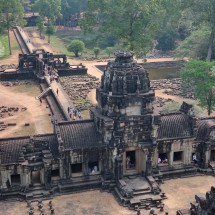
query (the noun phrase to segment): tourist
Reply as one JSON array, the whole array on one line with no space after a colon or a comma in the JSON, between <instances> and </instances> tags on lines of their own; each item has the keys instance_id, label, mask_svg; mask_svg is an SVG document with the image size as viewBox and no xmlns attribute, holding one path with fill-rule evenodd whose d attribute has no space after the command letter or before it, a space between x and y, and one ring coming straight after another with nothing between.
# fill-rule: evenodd
<instances>
[{"instance_id":1,"label":"tourist","mask_svg":"<svg viewBox=\"0 0 215 215\"><path fill-rule=\"evenodd\" d=\"M42 104L42 99L40 97L39 102L40 100L40 107Z\"/></svg>"},{"instance_id":2,"label":"tourist","mask_svg":"<svg viewBox=\"0 0 215 215\"><path fill-rule=\"evenodd\" d=\"M130 167L130 158L129 155L126 159L126 166L128 170Z\"/></svg>"},{"instance_id":3,"label":"tourist","mask_svg":"<svg viewBox=\"0 0 215 215\"><path fill-rule=\"evenodd\" d=\"M75 118L77 115L77 110L74 106L74 112L73 110L74 113Z\"/></svg>"},{"instance_id":4,"label":"tourist","mask_svg":"<svg viewBox=\"0 0 215 215\"><path fill-rule=\"evenodd\" d=\"M160 156L158 159L158 164L160 164L162 162Z\"/></svg>"},{"instance_id":5,"label":"tourist","mask_svg":"<svg viewBox=\"0 0 215 215\"><path fill-rule=\"evenodd\" d=\"M168 160L165 156L165 159L161 162L164 163L168 163Z\"/></svg>"},{"instance_id":6,"label":"tourist","mask_svg":"<svg viewBox=\"0 0 215 215\"><path fill-rule=\"evenodd\" d=\"M56 91L56 92L58 96L58 91L59 93L58 89L58 87Z\"/></svg>"},{"instance_id":7,"label":"tourist","mask_svg":"<svg viewBox=\"0 0 215 215\"><path fill-rule=\"evenodd\" d=\"M82 113L78 112L78 118L81 119L82 119L81 114Z\"/></svg>"},{"instance_id":8,"label":"tourist","mask_svg":"<svg viewBox=\"0 0 215 215\"><path fill-rule=\"evenodd\" d=\"M94 166L94 171L97 172L98 171L98 167L96 166Z\"/></svg>"},{"instance_id":9,"label":"tourist","mask_svg":"<svg viewBox=\"0 0 215 215\"><path fill-rule=\"evenodd\" d=\"M197 157L195 153L194 153L192 157L192 159L196 165L197 162Z\"/></svg>"},{"instance_id":10,"label":"tourist","mask_svg":"<svg viewBox=\"0 0 215 215\"><path fill-rule=\"evenodd\" d=\"M68 113L68 115L70 111L70 107L67 108Z\"/></svg>"}]
</instances>

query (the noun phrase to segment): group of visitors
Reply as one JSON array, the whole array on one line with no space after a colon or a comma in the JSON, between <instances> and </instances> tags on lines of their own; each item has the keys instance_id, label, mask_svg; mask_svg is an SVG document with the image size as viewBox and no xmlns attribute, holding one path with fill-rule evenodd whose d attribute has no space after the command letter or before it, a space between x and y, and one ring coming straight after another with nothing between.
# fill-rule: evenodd
<instances>
[{"instance_id":1,"label":"group of visitors","mask_svg":"<svg viewBox=\"0 0 215 215\"><path fill-rule=\"evenodd\" d=\"M158 164L163 164L168 163L168 160L166 156L163 160L159 157L158 160Z\"/></svg>"},{"instance_id":2,"label":"group of visitors","mask_svg":"<svg viewBox=\"0 0 215 215\"><path fill-rule=\"evenodd\" d=\"M82 119L81 113L80 113L76 107L68 107L68 113L71 119L76 120L78 117L78 119Z\"/></svg>"},{"instance_id":3,"label":"group of visitors","mask_svg":"<svg viewBox=\"0 0 215 215\"><path fill-rule=\"evenodd\" d=\"M87 169L89 170L89 173L94 173L98 172L98 168L99 167L95 166L92 168Z\"/></svg>"},{"instance_id":4,"label":"group of visitors","mask_svg":"<svg viewBox=\"0 0 215 215\"><path fill-rule=\"evenodd\" d=\"M126 161L126 169L129 169L130 167L130 158L131 157L127 156Z\"/></svg>"}]
</instances>

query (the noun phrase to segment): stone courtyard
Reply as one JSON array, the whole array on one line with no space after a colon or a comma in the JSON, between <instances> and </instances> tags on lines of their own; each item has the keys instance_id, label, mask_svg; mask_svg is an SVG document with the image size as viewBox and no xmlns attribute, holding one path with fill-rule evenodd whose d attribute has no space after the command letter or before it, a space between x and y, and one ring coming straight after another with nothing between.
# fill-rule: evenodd
<instances>
[{"instance_id":1,"label":"stone courtyard","mask_svg":"<svg viewBox=\"0 0 215 215\"><path fill-rule=\"evenodd\" d=\"M52 199L53 207L55 210L55 214L60 215L136 215L136 212L130 210L124 207L120 206L111 193L101 192L97 190L79 193L60 196L58 196ZM165 208L164 212L157 212L157 214L164 214L168 211L168 215L175 215L177 210L180 208L190 208L189 202L194 202L194 197L196 193L200 193L204 194L208 191L215 181L214 177L210 176L195 176L197 177L186 178L182 178L174 179L166 181L161 185L162 191L166 193L168 199L164 200ZM0 208L1 214L14 215L27 215L29 209L27 206L26 202L8 201L0 201ZM44 206L44 210L45 214L51 214L48 205L49 199L43 202ZM37 201L32 203L35 212L34 215L40 215L37 205ZM141 215L148 215L150 211L141 210Z\"/></svg>"}]
</instances>

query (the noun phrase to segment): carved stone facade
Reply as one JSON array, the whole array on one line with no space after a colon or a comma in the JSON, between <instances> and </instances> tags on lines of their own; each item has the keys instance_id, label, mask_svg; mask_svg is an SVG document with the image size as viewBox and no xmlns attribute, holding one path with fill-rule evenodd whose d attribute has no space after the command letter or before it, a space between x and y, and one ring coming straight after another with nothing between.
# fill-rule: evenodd
<instances>
[{"instance_id":1,"label":"carved stone facade","mask_svg":"<svg viewBox=\"0 0 215 215\"><path fill-rule=\"evenodd\" d=\"M125 175L132 173L143 173L148 175L151 174L152 160L152 155L156 144L153 137L153 109L152 104L155 95L153 90L151 90L147 71L133 61L133 53L129 52L118 52L114 62L109 62L102 76L101 86L97 90L96 98L97 96L98 106L95 108L91 109L91 115L95 122L98 130L103 138L103 142L107 148L110 163L109 170L115 175L117 179L121 179Z\"/></svg>"}]
</instances>

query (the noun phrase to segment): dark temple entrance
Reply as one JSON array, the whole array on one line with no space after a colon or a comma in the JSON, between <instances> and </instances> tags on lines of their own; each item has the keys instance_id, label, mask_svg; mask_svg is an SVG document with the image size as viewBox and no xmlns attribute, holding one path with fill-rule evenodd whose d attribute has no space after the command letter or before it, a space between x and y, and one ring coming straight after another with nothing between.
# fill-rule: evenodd
<instances>
[{"instance_id":1,"label":"dark temple entrance","mask_svg":"<svg viewBox=\"0 0 215 215\"><path fill-rule=\"evenodd\" d=\"M215 150L211 150L211 154L210 161L215 161Z\"/></svg>"},{"instance_id":2,"label":"dark temple entrance","mask_svg":"<svg viewBox=\"0 0 215 215\"><path fill-rule=\"evenodd\" d=\"M41 183L40 176L40 170L36 170L38 171L32 171L32 184L40 184Z\"/></svg>"},{"instance_id":3,"label":"dark temple entrance","mask_svg":"<svg viewBox=\"0 0 215 215\"><path fill-rule=\"evenodd\" d=\"M72 173L82 173L82 163L79 163L75 164L71 164L71 169Z\"/></svg>"},{"instance_id":4,"label":"dark temple entrance","mask_svg":"<svg viewBox=\"0 0 215 215\"><path fill-rule=\"evenodd\" d=\"M183 152L181 151L177 152L174 152L173 161L175 162L179 161L177 162L182 162L183 160Z\"/></svg>"},{"instance_id":5,"label":"dark temple entrance","mask_svg":"<svg viewBox=\"0 0 215 215\"><path fill-rule=\"evenodd\" d=\"M20 174L14 174L16 175L11 175L11 183L12 187L14 185L20 185L21 183L21 181Z\"/></svg>"},{"instance_id":6,"label":"dark temple entrance","mask_svg":"<svg viewBox=\"0 0 215 215\"><path fill-rule=\"evenodd\" d=\"M135 169L136 167L136 155L135 151L127 151L126 154L126 169Z\"/></svg>"},{"instance_id":7,"label":"dark temple entrance","mask_svg":"<svg viewBox=\"0 0 215 215\"><path fill-rule=\"evenodd\" d=\"M89 173L95 173L99 171L99 162L97 161L93 162L89 162L88 164L88 167Z\"/></svg>"}]
</instances>

